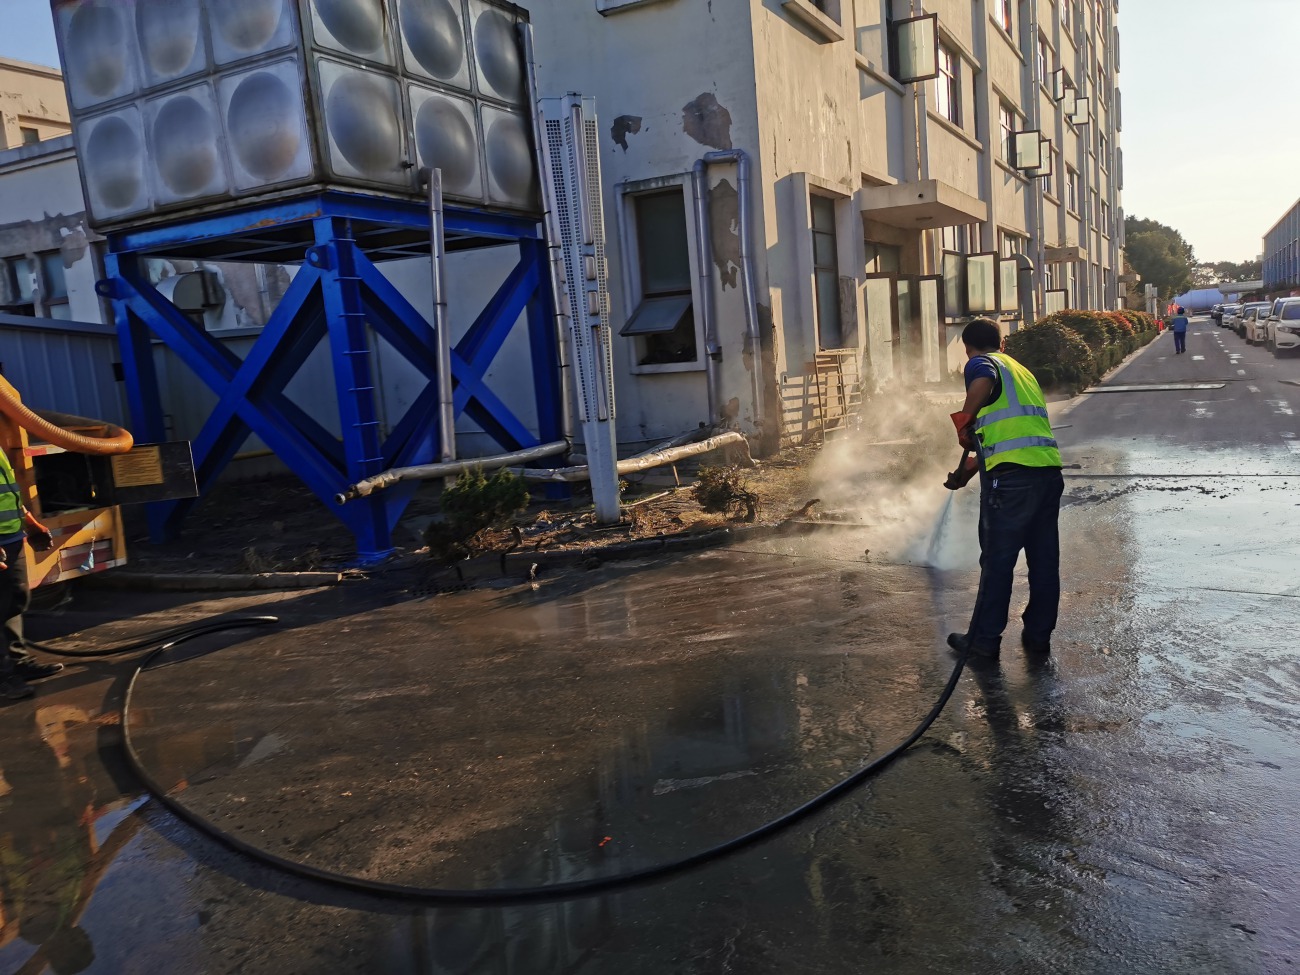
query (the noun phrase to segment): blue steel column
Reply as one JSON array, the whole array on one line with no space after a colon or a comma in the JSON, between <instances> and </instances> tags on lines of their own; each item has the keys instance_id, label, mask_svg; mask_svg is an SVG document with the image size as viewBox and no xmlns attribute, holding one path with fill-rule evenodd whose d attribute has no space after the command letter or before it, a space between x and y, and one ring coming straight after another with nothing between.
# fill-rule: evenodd
<instances>
[{"instance_id":1,"label":"blue steel column","mask_svg":"<svg viewBox=\"0 0 1300 975\"><path fill-rule=\"evenodd\" d=\"M543 444L560 440L568 434L563 421L565 391L561 376L561 359L552 292L552 280L548 269L549 249L546 240L521 240L520 245L522 262L536 266L538 282L526 306L539 440ZM562 484L547 485L546 494L549 499L566 499L572 494L569 486Z\"/></svg>"},{"instance_id":2,"label":"blue steel column","mask_svg":"<svg viewBox=\"0 0 1300 975\"><path fill-rule=\"evenodd\" d=\"M140 443L160 443L168 439L153 352L153 337L148 327L129 308L122 275L124 270L138 277L142 274L141 259L137 254L118 255L110 252L105 257L106 280L98 290L102 296L111 298L118 338L132 430L135 440ZM168 529L166 505L151 504L145 506L151 541L160 544L175 537L176 531Z\"/></svg>"},{"instance_id":3,"label":"blue steel column","mask_svg":"<svg viewBox=\"0 0 1300 975\"><path fill-rule=\"evenodd\" d=\"M352 484L383 472L384 462L376 403L372 355L361 285L356 266L356 246L350 220L324 217L314 221L317 259L328 254L327 266L322 266L322 285L339 410L347 480ZM389 500L381 493L349 503L344 514L356 536L359 559L364 562L383 558L393 551L387 504Z\"/></svg>"}]
</instances>

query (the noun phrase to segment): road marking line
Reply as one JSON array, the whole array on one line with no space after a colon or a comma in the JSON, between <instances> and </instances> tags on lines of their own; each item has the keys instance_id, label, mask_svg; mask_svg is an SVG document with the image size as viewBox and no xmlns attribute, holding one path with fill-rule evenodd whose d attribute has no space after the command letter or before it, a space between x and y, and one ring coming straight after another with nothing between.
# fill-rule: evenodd
<instances>
[{"instance_id":1,"label":"road marking line","mask_svg":"<svg viewBox=\"0 0 1300 975\"><path fill-rule=\"evenodd\" d=\"M1205 357L1200 355L1193 355L1193 361L1204 361Z\"/></svg>"},{"instance_id":2,"label":"road marking line","mask_svg":"<svg viewBox=\"0 0 1300 975\"><path fill-rule=\"evenodd\" d=\"M1252 385L1248 385L1248 390L1253 393L1257 394L1261 392L1261 390L1259 387Z\"/></svg>"},{"instance_id":3,"label":"road marking line","mask_svg":"<svg viewBox=\"0 0 1300 975\"><path fill-rule=\"evenodd\" d=\"M1246 370L1242 369L1238 369L1237 371L1239 375L1246 375Z\"/></svg>"}]
</instances>

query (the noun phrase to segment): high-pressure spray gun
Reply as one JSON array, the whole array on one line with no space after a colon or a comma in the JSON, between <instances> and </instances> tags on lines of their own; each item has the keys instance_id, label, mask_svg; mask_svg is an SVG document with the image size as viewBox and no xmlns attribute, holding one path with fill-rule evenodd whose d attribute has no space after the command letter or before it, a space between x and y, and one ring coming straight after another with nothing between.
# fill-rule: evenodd
<instances>
[{"instance_id":1,"label":"high-pressure spray gun","mask_svg":"<svg viewBox=\"0 0 1300 975\"><path fill-rule=\"evenodd\" d=\"M973 427L975 416L967 413L953 413L951 418L957 430L959 443L964 447L964 453L956 469L950 473L944 483L946 489L956 491L965 487L979 471L979 460L974 454L975 445Z\"/></svg>"}]
</instances>

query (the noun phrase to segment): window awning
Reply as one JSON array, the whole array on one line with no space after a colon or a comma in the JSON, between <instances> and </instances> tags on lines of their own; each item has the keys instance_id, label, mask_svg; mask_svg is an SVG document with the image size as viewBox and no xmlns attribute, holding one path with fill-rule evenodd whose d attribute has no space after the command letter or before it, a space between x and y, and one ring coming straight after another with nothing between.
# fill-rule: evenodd
<instances>
[{"instance_id":1,"label":"window awning","mask_svg":"<svg viewBox=\"0 0 1300 975\"><path fill-rule=\"evenodd\" d=\"M937 179L883 186L864 187L862 194L862 212L864 217L885 224L907 229L929 229L985 222L988 218L989 208L987 203L969 195Z\"/></svg>"},{"instance_id":2,"label":"window awning","mask_svg":"<svg viewBox=\"0 0 1300 975\"><path fill-rule=\"evenodd\" d=\"M644 298L620 332L621 336L632 336L668 333L676 329L692 311L692 299L690 295Z\"/></svg>"}]
</instances>

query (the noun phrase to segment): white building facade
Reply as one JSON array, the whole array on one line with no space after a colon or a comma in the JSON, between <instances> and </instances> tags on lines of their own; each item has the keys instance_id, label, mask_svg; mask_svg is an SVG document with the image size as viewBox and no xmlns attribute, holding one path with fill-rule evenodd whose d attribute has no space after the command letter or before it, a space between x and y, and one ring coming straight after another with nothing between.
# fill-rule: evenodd
<instances>
[{"instance_id":1,"label":"white building facade","mask_svg":"<svg viewBox=\"0 0 1300 975\"><path fill-rule=\"evenodd\" d=\"M969 315L989 311L1010 329L1051 307L1113 308L1119 305L1122 234L1118 11L1116 0L546 0L531 9L541 95L578 91L598 100L621 445L625 450L717 422L753 433L766 453L793 434L810 396L826 397L836 375L842 407L858 391L941 383L960 365L956 338ZM0 152L0 312L108 322L93 285L102 272L102 242L88 229L70 137ZM255 334L287 286L293 268L172 262L154 268L179 305L213 332ZM453 332L470 325L457 304L477 310L515 260L488 250L448 257ZM916 84L899 83L898 32L923 15L935 18L938 77ZM514 335L488 377L520 417L532 415L526 339ZM422 377L379 347L384 415L398 416L422 387ZM417 308L430 309L428 261L385 264L385 271ZM1017 138L1043 147L1040 171L1017 170ZM461 455L491 450L487 437L463 420ZM193 421L177 424L176 435L191 436L206 397L197 393Z\"/></svg>"}]
</instances>

